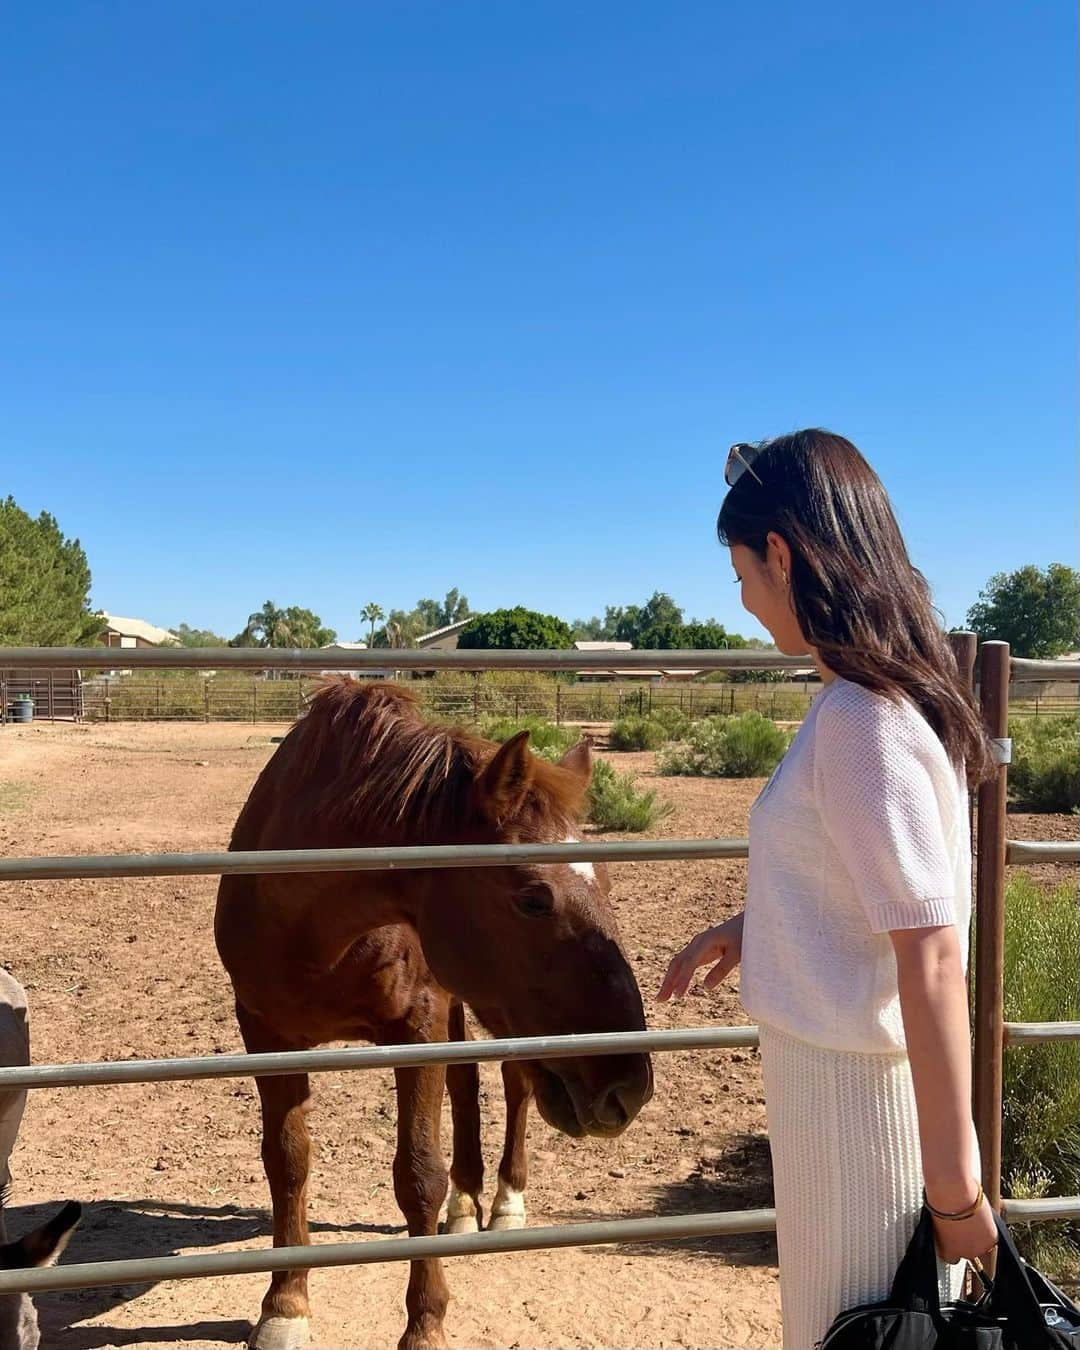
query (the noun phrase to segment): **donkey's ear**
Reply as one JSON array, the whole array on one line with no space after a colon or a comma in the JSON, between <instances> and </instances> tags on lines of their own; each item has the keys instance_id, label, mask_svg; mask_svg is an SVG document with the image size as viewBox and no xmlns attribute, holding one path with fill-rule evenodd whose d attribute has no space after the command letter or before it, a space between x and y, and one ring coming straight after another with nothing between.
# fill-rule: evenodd
<instances>
[{"instance_id":1,"label":"donkey's ear","mask_svg":"<svg viewBox=\"0 0 1080 1350\"><path fill-rule=\"evenodd\" d=\"M490 819L501 821L513 818L521 808L533 779L533 759L528 747L529 734L527 730L519 733L501 746L479 776L477 785L481 810Z\"/></svg>"},{"instance_id":2,"label":"donkey's ear","mask_svg":"<svg viewBox=\"0 0 1080 1350\"><path fill-rule=\"evenodd\" d=\"M591 779L592 774L591 739L586 736L569 749L558 761L559 765L583 780L587 784Z\"/></svg>"}]
</instances>

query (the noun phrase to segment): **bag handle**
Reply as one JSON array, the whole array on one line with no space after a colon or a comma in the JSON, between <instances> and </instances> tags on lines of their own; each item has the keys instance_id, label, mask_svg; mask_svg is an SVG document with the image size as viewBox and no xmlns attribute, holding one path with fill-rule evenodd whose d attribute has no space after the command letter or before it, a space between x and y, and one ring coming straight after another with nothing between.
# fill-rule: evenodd
<instances>
[{"instance_id":1,"label":"bag handle","mask_svg":"<svg viewBox=\"0 0 1080 1350\"><path fill-rule=\"evenodd\" d=\"M986 1300L986 1307L993 1316L1006 1319L1023 1346L1042 1347L1046 1350L1066 1344L1057 1333L1046 1325L1040 1305L1004 1220L996 1212L994 1216L999 1238L997 1264L993 1286ZM924 1207L909 1246L896 1272L890 1298L897 1306L941 1318L938 1279L937 1253L932 1217L929 1211Z\"/></svg>"}]
</instances>

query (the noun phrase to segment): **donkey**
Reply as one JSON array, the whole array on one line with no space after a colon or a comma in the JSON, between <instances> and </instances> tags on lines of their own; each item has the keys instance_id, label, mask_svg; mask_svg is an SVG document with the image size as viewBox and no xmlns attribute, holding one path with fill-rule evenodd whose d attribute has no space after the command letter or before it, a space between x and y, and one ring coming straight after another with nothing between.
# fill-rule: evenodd
<instances>
[{"instance_id":1,"label":"donkey","mask_svg":"<svg viewBox=\"0 0 1080 1350\"><path fill-rule=\"evenodd\" d=\"M335 1040L436 1042L448 1039L452 1001L467 1005L493 1036L643 1030L642 996L619 944L605 870L582 864L541 866L225 876L219 886L215 928L218 951L233 984L240 1032L249 1052L307 1049ZM326 680L256 781L232 834L232 850L561 841L570 837L592 773L587 744L576 746L556 765L531 755L526 732L501 745L424 720L413 696L398 688L337 677ZM475 1107L475 1071L423 1066L397 1070L397 1151L393 1171L395 1193L411 1235L434 1235L448 1183L439 1137L444 1086L456 1102L461 1138L474 1136L467 1116ZM649 1057L627 1054L531 1062L510 1071L509 1082L527 1084L545 1121L571 1136L616 1137L653 1094ZM298 1074L256 1079L262 1111L262 1157L272 1196L274 1245L307 1244L306 1189L310 1160L308 1077ZM249 1343L258 1350L293 1350L308 1340L307 1270L274 1273ZM449 1294L438 1259L412 1262L406 1295L407 1322L398 1350L432 1350L445 1345L443 1322ZM455 1191L471 1203L480 1222L478 1149L456 1148Z\"/></svg>"},{"instance_id":2,"label":"donkey","mask_svg":"<svg viewBox=\"0 0 1080 1350\"><path fill-rule=\"evenodd\" d=\"M60 1257L81 1215L81 1206L70 1201L50 1220L18 1241L7 1242L4 1210L10 1184L9 1158L20 1127L26 1099L26 1089L0 1090L0 1270L51 1265ZM16 980L0 967L0 1065L23 1066L29 1064L29 1021L25 991ZM0 1350L37 1350L40 1340L36 1309L27 1293L0 1294Z\"/></svg>"}]
</instances>

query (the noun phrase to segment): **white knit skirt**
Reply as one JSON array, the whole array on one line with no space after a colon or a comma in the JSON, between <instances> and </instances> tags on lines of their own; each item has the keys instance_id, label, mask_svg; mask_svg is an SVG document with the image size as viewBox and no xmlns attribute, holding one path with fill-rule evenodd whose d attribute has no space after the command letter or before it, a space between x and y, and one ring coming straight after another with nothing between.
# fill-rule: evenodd
<instances>
[{"instance_id":1,"label":"white knit skirt","mask_svg":"<svg viewBox=\"0 0 1080 1350\"><path fill-rule=\"evenodd\" d=\"M887 1297L897 1267L912 1236L921 1209L922 1177L916 1106L909 1062L906 1056L832 1051L809 1045L763 1024L760 1029L769 1134L774 1171L784 1350L812 1350L838 1313L852 1306ZM959 1297L965 1266L939 1266L942 1299Z\"/></svg>"}]
</instances>

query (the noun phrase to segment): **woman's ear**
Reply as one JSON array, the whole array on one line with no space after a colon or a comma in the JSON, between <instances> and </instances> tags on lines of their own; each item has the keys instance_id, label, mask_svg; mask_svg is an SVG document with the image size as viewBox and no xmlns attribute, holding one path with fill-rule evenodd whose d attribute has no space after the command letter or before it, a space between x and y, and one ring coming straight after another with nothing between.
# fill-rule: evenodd
<instances>
[{"instance_id":1,"label":"woman's ear","mask_svg":"<svg viewBox=\"0 0 1080 1350\"><path fill-rule=\"evenodd\" d=\"M786 589L790 586L792 568L791 564L792 556L789 544L781 535L774 531L770 531L767 536L767 563L771 571L777 572L780 584Z\"/></svg>"}]
</instances>

